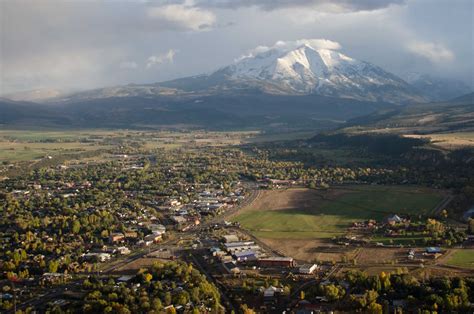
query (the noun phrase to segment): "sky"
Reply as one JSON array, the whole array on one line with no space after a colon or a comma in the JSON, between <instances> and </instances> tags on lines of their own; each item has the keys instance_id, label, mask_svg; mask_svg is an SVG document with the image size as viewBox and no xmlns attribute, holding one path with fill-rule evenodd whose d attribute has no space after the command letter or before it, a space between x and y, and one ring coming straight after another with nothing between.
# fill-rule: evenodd
<instances>
[{"instance_id":1,"label":"sky","mask_svg":"<svg viewBox=\"0 0 474 314\"><path fill-rule=\"evenodd\" d=\"M73 91L133 83L151 83L204 73L209 73L229 64L260 46L273 46L277 41L292 42L303 39L329 40L341 51L351 57L373 63L404 78L417 73L459 79L474 87L474 1L470 0L189 0L61 0L0 0L0 94L39 89L54 89L64 91Z\"/></svg>"}]
</instances>

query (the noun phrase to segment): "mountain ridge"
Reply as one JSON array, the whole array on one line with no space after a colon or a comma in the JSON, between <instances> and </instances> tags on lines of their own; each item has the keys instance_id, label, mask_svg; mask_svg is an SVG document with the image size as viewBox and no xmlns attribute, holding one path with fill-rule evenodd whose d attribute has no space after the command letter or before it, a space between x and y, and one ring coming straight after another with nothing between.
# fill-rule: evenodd
<instances>
[{"instance_id":1,"label":"mountain ridge","mask_svg":"<svg viewBox=\"0 0 474 314\"><path fill-rule=\"evenodd\" d=\"M163 82L148 84L137 84L112 87L77 93L55 100L56 102L73 101L79 99L138 96L151 97L162 95L173 95L179 97L183 97L191 95L205 95L228 94L245 92L262 93L274 95L316 95L376 102L400 104L422 102L427 102L426 98L409 84L397 76L371 63L354 59L336 50L324 48L314 48L308 43L303 43L295 47L276 47L238 59L232 64L221 68L211 73L181 78Z\"/></svg>"}]
</instances>

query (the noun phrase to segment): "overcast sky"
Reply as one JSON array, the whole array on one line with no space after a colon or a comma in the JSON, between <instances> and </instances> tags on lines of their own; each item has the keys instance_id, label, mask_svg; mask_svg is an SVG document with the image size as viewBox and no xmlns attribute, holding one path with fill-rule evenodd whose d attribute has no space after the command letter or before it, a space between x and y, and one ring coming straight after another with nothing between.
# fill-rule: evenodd
<instances>
[{"instance_id":1,"label":"overcast sky","mask_svg":"<svg viewBox=\"0 0 474 314\"><path fill-rule=\"evenodd\" d=\"M53 88L66 91L133 83L151 83L185 76L211 72L230 63L260 45L270 46L279 40L290 41L301 39L327 39L338 43L342 52L352 57L373 63L403 77L412 72L427 73L443 77L458 78L473 86L474 58L474 39L473 34L474 0L275 0L166 0L144 1L140 0L74 1L0 0L0 94L32 89Z\"/></svg>"}]
</instances>

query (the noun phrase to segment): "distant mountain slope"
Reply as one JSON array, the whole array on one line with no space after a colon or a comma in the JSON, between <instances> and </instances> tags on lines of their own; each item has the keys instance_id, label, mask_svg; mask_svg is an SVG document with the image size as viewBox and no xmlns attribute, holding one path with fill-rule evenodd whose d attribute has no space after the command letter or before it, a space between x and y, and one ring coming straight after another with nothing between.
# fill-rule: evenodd
<instances>
[{"instance_id":1,"label":"distant mountain slope","mask_svg":"<svg viewBox=\"0 0 474 314\"><path fill-rule=\"evenodd\" d=\"M19 101L14 101L0 97L0 125L18 126L45 125L64 125L69 123L69 117L50 107L36 103Z\"/></svg>"},{"instance_id":2,"label":"distant mountain slope","mask_svg":"<svg viewBox=\"0 0 474 314\"><path fill-rule=\"evenodd\" d=\"M296 96L280 95L270 95L261 93L244 92L235 94L226 94L194 96L116 97L75 101L66 103L60 106L62 112L74 118L74 123L86 126L96 126L100 125L110 127L125 126L129 127L179 125L185 125L206 128L253 128L259 129L284 127L293 129L304 128L316 128L341 123L348 119L375 111L391 105L385 104L313 95L300 95Z\"/></svg>"},{"instance_id":3,"label":"distant mountain slope","mask_svg":"<svg viewBox=\"0 0 474 314\"><path fill-rule=\"evenodd\" d=\"M424 74L425 75L411 75L407 81L417 90L428 99L432 101L446 101L473 91L471 88L461 81L452 79L441 78L428 75Z\"/></svg>"},{"instance_id":4,"label":"distant mountain slope","mask_svg":"<svg viewBox=\"0 0 474 314\"><path fill-rule=\"evenodd\" d=\"M471 93L446 102L422 104L380 110L367 116L359 117L348 121L348 125L354 126L358 125L366 127L377 128L398 129L399 132L404 132L404 129L418 132L436 132L460 130L474 130L474 93Z\"/></svg>"},{"instance_id":5,"label":"distant mountain slope","mask_svg":"<svg viewBox=\"0 0 474 314\"><path fill-rule=\"evenodd\" d=\"M455 98L451 100L452 102L457 103L474 104L474 92L467 94Z\"/></svg>"}]
</instances>

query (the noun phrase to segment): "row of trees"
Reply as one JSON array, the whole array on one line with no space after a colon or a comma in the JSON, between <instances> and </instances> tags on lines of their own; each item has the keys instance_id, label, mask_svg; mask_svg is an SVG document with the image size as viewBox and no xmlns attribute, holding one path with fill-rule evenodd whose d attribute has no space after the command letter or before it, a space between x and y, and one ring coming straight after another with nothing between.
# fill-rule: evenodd
<instances>
[{"instance_id":1,"label":"row of trees","mask_svg":"<svg viewBox=\"0 0 474 314\"><path fill-rule=\"evenodd\" d=\"M406 308L409 312L427 311L431 313L436 312L444 313L456 311L462 312L469 311L471 302L474 302L474 278L434 278L422 281L406 273L400 272L392 274L383 272L377 276L370 276L360 271L349 271L342 280L326 285L317 285L305 290L306 299L324 295L329 302L333 302L336 308L343 310L359 310L371 313L383 313L390 310L394 310L400 313Z\"/></svg>"}]
</instances>

